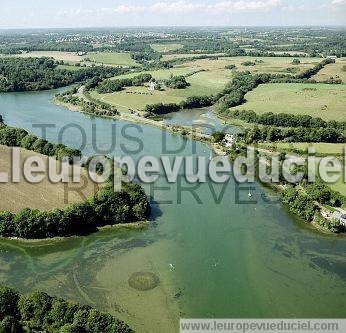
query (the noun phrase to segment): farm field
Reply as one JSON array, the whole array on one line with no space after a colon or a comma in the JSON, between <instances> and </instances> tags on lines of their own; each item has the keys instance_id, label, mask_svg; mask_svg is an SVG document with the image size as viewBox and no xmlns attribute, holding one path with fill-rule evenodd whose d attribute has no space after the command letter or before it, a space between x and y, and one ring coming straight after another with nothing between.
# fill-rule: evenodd
<instances>
[{"instance_id":1,"label":"farm field","mask_svg":"<svg viewBox=\"0 0 346 333\"><path fill-rule=\"evenodd\" d=\"M192 66L190 67L185 66L183 67L176 67L168 69L161 69L149 71L145 71L137 72L137 71L130 73L117 76L112 78L113 79L117 80L118 79L131 78L136 76L142 73L149 73L155 78L159 80L165 80L169 79L171 75L177 76L180 75L188 75L198 70L198 68Z\"/></svg>"},{"instance_id":2,"label":"farm field","mask_svg":"<svg viewBox=\"0 0 346 333\"><path fill-rule=\"evenodd\" d=\"M150 92L147 87L142 86L138 87L128 87L122 91L113 93L105 94L99 94L95 91L91 91L91 97L95 98L115 106L122 112L126 112L130 110L143 110L147 104L164 103L178 103L184 99L183 94L179 95L182 91L177 90L169 89L169 91L156 91Z\"/></svg>"},{"instance_id":3,"label":"farm field","mask_svg":"<svg viewBox=\"0 0 346 333\"><path fill-rule=\"evenodd\" d=\"M299 58L301 63L298 65L292 65L293 58L281 57L251 57L245 56L243 57L221 57L217 60L200 59L182 64L181 66L191 66L193 65L199 67L212 68L225 69L225 66L232 64L236 66L236 71L249 71L252 73L281 73L290 74L287 70L289 68L295 68L295 74L302 72L314 66L323 60L319 58L307 58L303 57ZM242 64L248 61L256 62L256 66L246 66Z\"/></svg>"},{"instance_id":4,"label":"farm field","mask_svg":"<svg viewBox=\"0 0 346 333\"><path fill-rule=\"evenodd\" d=\"M145 106L149 104L164 103L164 104L171 103L179 103L190 96L203 95L210 95L210 91L207 86L194 84L184 89L171 89L167 88L163 91L149 91L147 87L143 86L137 87L126 87L123 91L105 94L99 94L95 91L91 91L91 97L97 99L115 106L121 111L138 110L144 110Z\"/></svg>"},{"instance_id":5,"label":"farm field","mask_svg":"<svg viewBox=\"0 0 346 333\"><path fill-rule=\"evenodd\" d=\"M336 63L329 64L327 65L320 71L314 76L311 78L316 80L317 81L323 81L331 78L332 77L335 79L340 78L344 84L345 82L346 84L346 70L344 71L342 70L345 65L345 70L346 68L346 58L336 59Z\"/></svg>"},{"instance_id":6,"label":"farm field","mask_svg":"<svg viewBox=\"0 0 346 333\"><path fill-rule=\"evenodd\" d=\"M81 187L81 184L75 184L71 181L66 184L60 183L54 184L49 181L47 171L45 174L45 178L41 183L35 184L31 184L25 180L22 173L20 183L6 183L1 185L0 190L0 195L1 199L0 204L0 211L7 210L14 212L17 212L25 208L29 207L33 209L37 209L46 211L56 208L63 208L67 203L64 202L64 193L67 193L68 204L73 203L84 201L86 197L92 196L95 192L96 188L91 180L87 175L87 171L83 169L81 172L82 177L87 181L85 183L86 187L79 191L84 195L84 199L76 190ZM11 173L11 149L8 147L0 145L0 171ZM48 157L23 149L21 151L21 166L23 165L24 159L33 156L42 156L48 169Z\"/></svg>"},{"instance_id":7,"label":"farm field","mask_svg":"<svg viewBox=\"0 0 346 333\"><path fill-rule=\"evenodd\" d=\"M183 46L182 44L176 43L159 43L157 44L152 44L150 45L153 50L157 52L164 53L171 52L182 48Z\"/></svg>"},{"instance_id":8,"label":"farm field","mask_svg":"<svg viewBox=\"0 0 346 333\"><path fill-rule=\"evenodd\" d=\"M137 63L132 59L130 54L128 53L123 53L103 52L98 52L94 53L89 53L82 58L85 60L90 59L91 61L96 63L108 65L123 66L135 66Z\"/></svg>"},{"instance_id":9,"label":"farm field","mask_svg":"<svg viewBox=\"0 0 346 333\"><path fill-rule=\"evenodd\" d=\"M92 52L85 55L81 56L74 52L48 51L32 51L32 52L15 55L11 55L11 57L19 57L23 58L34 57L50 57L55 59L73 65L79 62L84 62L88 64L88 59L95 63L100 64L119 66L134 66L137 64L131 57L130 53L122 53L100 52ZM0 55L3 57L8 57L8 55Z\"/></svg>"},{"instance_id":10,"label":"farm field","mask_svg":"<svg viewBox=\"0 0 346 333\"><path fill-rule=\"evenodd\" d=\"M298 115L309 115L313 117L320 117L325 120L346 121L346 85L340 85L316 84L294 83L289 83L285 84L269 84L261 85L254 90L245 95L247 103L231 109L241 109L252 110L259 114L268 112L279 113L286 113Z\"/></svg>"},{"instance_id":11,"label":"farm field","mask_svg":"<svg viewBox=\"0 0 346 333\"><path fill-rule=\"evenodd\" d=\"M83 56L78 56L75 52L71 52L51 51L31 51L31 52L13 55L9 55L12 57L19 57L23 58L34 57L50 57L60 61L62 60L62 61L74 64L83 60ZM8 57L8 55L2 55L2 57Z\"/></svg>"},{"instance_id":12,"label":"farm field","mask_svg":"<svg viewBox=\"0 0 346 333\"><path fill-rule=\"evenodd\" d=\"M342 155L345 148L346 148L346 144L338 143L300 143L302 142L294 143L279 142L275 143L259 143L259 147L263 148L267 148L280 151L283 150L298 150L306 154L308 147L314 147L317 154L330 155Z\"/></svg>"},{"instance_id":13,"label":"farm field","mask_svg":"<svg viewBox=\"0 0 346 333\"><path fill-rule=\"evenodd\" d=\"M174 54L164 54L161 59L163 61L167 61L179 59L184 58L192 58L200 56L221 56L219 57L226 55L223 53L217 53L207 54L189 53L178 53Z\"/></svg>"}]
</instances>

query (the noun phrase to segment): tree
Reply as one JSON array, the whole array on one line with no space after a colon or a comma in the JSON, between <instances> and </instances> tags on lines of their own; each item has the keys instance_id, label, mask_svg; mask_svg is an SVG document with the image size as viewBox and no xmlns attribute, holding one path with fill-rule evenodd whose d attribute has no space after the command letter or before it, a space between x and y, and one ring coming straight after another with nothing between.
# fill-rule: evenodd
<instances>
[{"instance_id":1,"label":"tree","mask_svg":"<svg viewBox=\"0 0 346 333\"><path fill-rule=\"evenodd\" d=\"M6 317L8 316L15 317L18 315L17 304L18 306L19 297L18 293L13 290L13 289L2 286L0 286L0 320L2 320Z\"/></svg>"}]
</instances>

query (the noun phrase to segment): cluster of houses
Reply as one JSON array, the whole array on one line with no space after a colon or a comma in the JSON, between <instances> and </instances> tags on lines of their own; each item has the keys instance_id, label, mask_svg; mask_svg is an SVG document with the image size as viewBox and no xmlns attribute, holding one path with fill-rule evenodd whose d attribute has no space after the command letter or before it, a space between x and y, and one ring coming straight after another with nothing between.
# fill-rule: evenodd
<instances>
[{"instance_id":1,"label":"cluster of houses","mask_svg":"<svg viewBox=\"0 0 346 333\"><path fill-rule=\"evenodd\" d=\"M323 210L321 213L321 214L324 218L332 220L336 220L340 222L340 224L346 227L346 216L345 212L336 211L332 213L332 214L328 212Z\"/></svg>"},{"instance_id":2,"label":"cluster of houses","mask_svg":"<svg viewBox=\"0 0 346 333\"><path fill-rule=\"evenodd\" d=\"M342 226L346 227L346 214L342 213L339 211L335 211L332 216L332 218L339 221L341 225L344 225Z\"/></svg>"},{"instance_id":3,"label":"cluster of houses","mask_svg":"<svg viewBox=\"0 0 346 333\"><path fill-rule=\"evenodd\" d=\"M223 141L224 146L228 148L234 148L236 144L236 137L234 135L230 134L226 134Z\"/></svg>"}]
</instances>

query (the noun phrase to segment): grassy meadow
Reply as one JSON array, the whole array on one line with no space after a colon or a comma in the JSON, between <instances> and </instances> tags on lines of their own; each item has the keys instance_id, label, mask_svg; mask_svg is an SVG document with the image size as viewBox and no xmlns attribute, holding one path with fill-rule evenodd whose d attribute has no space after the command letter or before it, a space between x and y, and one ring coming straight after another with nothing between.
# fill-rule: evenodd
<instances>
[{"instance_id":1,"label":"grassy meadow","mask_svg":"<svg viewBox=\"0 0 346 333\"><path fill-rule=\"evenodd\" d=\"M104 52L96 52L94 53L89 53L83 57L84 60L89 59L93 62L100 64L118 66L134 66L137 64L136 61L132 59L130 53L126 53Z\"/></svg>"},{"instance_id":2,"label":"grassy meadow","mask_svg":"<svg viewBox=\"0 0 346 333\"><path fill-rule=\"evenodd\" d=\"M85 188L81 189L83 184L73 183L72 179L66 184L60 183L54 184L48 180L48 157L21 148L21 170L23 170L24 159L33 156L41 156L44 161L46 166L45 179L41 182L37 184L33 184L26 181L22 173L20 183L5 183L0 185L0 211L7 210L14 212L18 212L23 209L29 207L33 209L37 209L46 211L56 208L62 208L69 204L84 201L86 197L92 196L96 191L95 183L89 178L86 170L81 169L81 178L85 180ZM12 169L11 164L12 156L10 147L0 145L0 170L11 175ZM64 197L66 191L68 202L65 202ZM75 190L79 190L84 195L82 196ZM60 169L61 163L54 161L59 164L58 169ZM71 170L71 165L68 169Z\"/></svg>"},{"instance_id":3,"label":"grassy meadow","mask_svg":"<svg viewBox=\"0 0 346 333\"><path fill-rule=\"evenodd\" d=\"M268 112L279 113L286 113L298 115L309 115L313 117L320 117L325 120L346 121L346 85L315 84L295 83L288 83L286 84L265 84L246 94L246 103L233 109L240 109L252 110L259 114Z\"/></svg>"},{"instance_id":4,"label":"grassy meadow","mask_svg":"<svg viewBox=\"0 0 346 333\"><path fill-rule=\"evenodd\" d=\"M342 155L346 146L346 144L340 143L305 143L301 142L297 143L278 142L276 143L259 143L259 147L273 150L278 151L288 151L297 150L303 153L306 153L309 147L314 147L317 154L324 155Z\"/></svg>"}]
</instances>

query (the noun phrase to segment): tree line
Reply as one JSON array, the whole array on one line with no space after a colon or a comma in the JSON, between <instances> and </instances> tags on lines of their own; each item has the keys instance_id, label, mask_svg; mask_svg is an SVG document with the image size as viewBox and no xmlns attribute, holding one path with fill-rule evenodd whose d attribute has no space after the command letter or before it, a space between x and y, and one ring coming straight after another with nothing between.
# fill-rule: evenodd
<instances>
[{"instance_id":1,"label":"tree line","mask_svg":"<svg viewBox=\"0 0 346 333\"><path fill-rule=\"evenodd\" d=\"M110 93L123 90L125 86L126 87L135 86L140 86L150 81L152 78L151 74L146 73L142 73L132 78L128 78L112 80L106 80L98 84L96 89L98 93Z\"/></svg>"},{"instance_id":2,"label":"tree line","mask_svg":"<svg viewBox=\"0 0 346 333\"><path fill-rule=\"evenodd\" d=\"M81 304L51 296L43 292L35 292L27 294L21 294L11 288L0 285L0 332L22 333L26 332L69 333L77 332L82 333L129 333L134 332L130 327L123 322L106 313L103 313L90 306Z\"/></svg>"},{"instance_id":3,"label":"tree line","mask_svg":"<svg viewBox=\"0 0 346 333\"><path fill-rule=\"evenodd\" d=\"M113 187L109 185L101 189L96 195L81 203L72 204L63 209L56 209L49 211L42 211L26 208L17 213L6 211L0 212L0 236L5 237L16 237L26 239L41 239L59 237L66 237L76 235L80 235L92 232L103 226L112 225L142 221L147 218L149 210L149 204L145 193L139 184L123 184L123 189L115 192Z\"/></svg>"},{"instance_id":4,"label":"tree line","mask_svg":"<svg viewBox=\"0 0 346 333\"><path fill-rule=\"evenodd\" d=\"M48 156L55 156L58 160L66 159L71 162L72 162L73 157L80 157L81 153L79 150L70 148L62 144L57 144L51 143L44 139L38 137L29 133L23 129L16 128L8 126L1 122L0 125L0 144L11 147L20 147Z\"/></svg>"},{"instance_id":5,"label":"tree line","mask_svg":"<svg viewBox=\"0 0 346 333\"><path fill-rule=\"evenodd\" d=\"M100 66L86 67L80 69L76 71L71 71L64 69L59 69L56 62L50 58L14 58L0 58L0 92L32 91L53 89L69 85L78 82L82 82L97 77L103 79L124 73L125 70L121 68Z\"/></svg>"},{"instance_id":6,"label":"tree line","mask_svg":"<svg viewBox=\"0 0 346 333\"><path fill-rule=\"evenodd\" d=\"M255 126L253 128L245 130L243 137L246 143L250 143L263 141L272 142L280 141L287 142L315 142L338 143L344 143L346 142L344 134L344 130L330 127L324 128L314 128L298 127L280 128L272 126L265 126L261 127Z\"/></svg>"},{"instance_id":7,"label":"tree line","mask_svg":"<svg viewBox=\"0 0 346 333\"><path fill-rule=\"evenodd\" d=\"M239 119L249 123L255 123L263 125L267 125L281 127L300 127L317 128L326 127L343 130L346 129L346 122L330 121L325 121L319 117L315 118L308 115L297 115L282 113L275 114L271 112L267 112L260 115L256 114L253 110L237 110L229 112L229 117Z\"/></svg>"}]
</instances>

